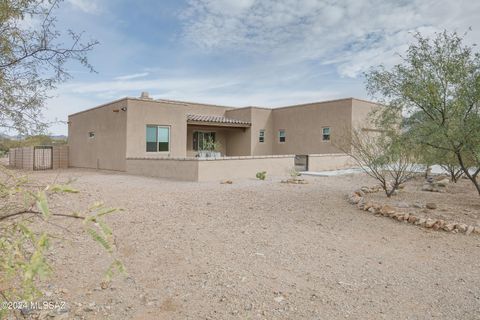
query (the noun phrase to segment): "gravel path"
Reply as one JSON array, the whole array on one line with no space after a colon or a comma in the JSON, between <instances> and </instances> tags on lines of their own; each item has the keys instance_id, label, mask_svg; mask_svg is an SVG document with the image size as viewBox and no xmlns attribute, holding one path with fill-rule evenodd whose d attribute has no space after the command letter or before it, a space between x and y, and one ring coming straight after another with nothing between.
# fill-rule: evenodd
<instances>
[{"instance_id":1,"label":"gravel path","mask_svg":"<svg viewBox=\"0 0 480 320\"><path fill-rule=\"evenodd\" d=\"M109 319L430 319L480 319L480 237L436 232L363 213L345 202L345 194L365 184L373 185L373 181L360 174L331 177L305 177L309 184L301 185L281 184L278 179L263 181L236 181L232 184L175 182L117 173L71 169L63 171L36 172L33 177L46 181L76 177L73 185L83 193L68 195L61 206L76 210L102 198L109 205L125 208L125 212L109 217L117 239L117 247L128 271L128 277L117 277L109 288L101 289L102 272L108 264L95 244L83 236L75 236L79 242L53 244L55 276L49 280L49 289L69 304L70 308L64 318Z\"/></svg>"}]
</instances>

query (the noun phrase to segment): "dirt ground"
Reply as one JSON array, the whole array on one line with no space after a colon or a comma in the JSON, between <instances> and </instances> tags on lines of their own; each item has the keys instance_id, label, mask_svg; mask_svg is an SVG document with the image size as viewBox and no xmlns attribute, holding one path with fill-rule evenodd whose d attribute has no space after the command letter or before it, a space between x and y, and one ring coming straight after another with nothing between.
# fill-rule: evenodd
<instances>
[{"instance_id":1,"label":"dirt ground","mask_svg":"<svg viewBox=\"0 0 480 320\"><path fill-rule=\"evenodd\" d=\"M448 183L445 193L433 192L427 192L421 190L425 180L421 175L419 177L406 183L404 189L400 191L398 195L387 199L382 191L377 193L367 195L366 199L376 202L390 205L394 207L399 211L412 213L418 217L441 219L476 226L480 226L480 198L476 190L470 180L466 179L461 179L456 183ZM428 203L432 203L436 205L437 209L431 210L424 207Z\"/></svg>"},{"instance_id":2,"label":"dirt ground","mask_svg":"<svg viewBox=\"0 0 480 320\"><path fill-rule=\"evenodd\" d=\"M129 274L116 277L109 288L102 289L100 283L108 261L98 246L71 226L72 233L55 229L58 233L75 240L67 243L53 242L55 275L45 284L52 300L62 299L67 302L68 312L56 318L75 319L354 319L480 319L480 237L434 231L367 214L346 203L345 195L363 185L374 185L373 181L361 174L332 177L306 177L307 185L282 184L279 179L236 181L232 184L179 182L108 172L70 169L61 171L34 172L33 177L44 182L77 178L72 184L83 192L69 195L55 205L59 211L80 209L97 200L104 200L107 205L126 209L110 217L109 221L114 230L118 250ZM472 219L478 224L480 197L468 197L468 203L459 202L462 190L455 187L453 194L427 195L447 200L449 210L467 206ZM407 201L404 194L393 201ZM413 201L425 201L418 197ZM57 220L64 225L68 222Z\"/></svg>"}]
</instances>

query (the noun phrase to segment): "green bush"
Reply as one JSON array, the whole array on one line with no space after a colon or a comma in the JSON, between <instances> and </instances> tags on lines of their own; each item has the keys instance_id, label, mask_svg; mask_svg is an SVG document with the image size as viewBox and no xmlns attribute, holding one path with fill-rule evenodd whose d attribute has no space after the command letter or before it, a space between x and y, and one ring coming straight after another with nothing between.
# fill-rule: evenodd
<instances>
[{"instance_id":1,"label":"green bush","mask_svg":"<svg viewBox=\"0 0 480 320\"><path fill-rule=\"evenodd\" d=\"M262 172L257 172L256 174L256 178L260 180L265 180L267 172L265 171L260 171Z\"/></svg>"}]
</instances>

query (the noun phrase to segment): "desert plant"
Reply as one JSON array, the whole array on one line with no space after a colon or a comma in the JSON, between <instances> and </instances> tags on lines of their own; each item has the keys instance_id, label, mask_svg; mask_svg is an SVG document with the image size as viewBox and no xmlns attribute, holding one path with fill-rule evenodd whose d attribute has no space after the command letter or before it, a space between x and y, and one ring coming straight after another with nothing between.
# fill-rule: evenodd
<instances>
[{"instance_id":1,"label":"desert plant","mask_svg":"<svg viewBox=\"0 0 480 320\"><path fill-rule=\"evenodd\" d=\"M257 172L256 174L256 178L260 180L265 180L266 178L266 176L267 172L265 171L260 171L262 172Z\"/></svg>"},{"instance_id":2,"label":"desert plant","mask_svg":"<svg viewBox=\"0 0 480 320\"><path fill-rule=\"evenodd\" d=\"M205 142L204 141L203 150L204 150L212 152L215 152L219 150L221 146L221 144L217 141L214 140L213 137L209 136Z\"/></svg>"},{"instance_id":3,"label":"desert plant","mask_svg":"<svg viewBox=\"0 0 480 320\"><path fill-rule=\"evenodd\" d=\"M417 172L421 170L422 166L417 164L418 160L417 155L408 143L408 140L396 130L370 132L359 129L353 129L349 146L342 144L338 146L341 150L353 158L356 163L367 174L377 180L388 198L394 195L401 185L411 179Z\"/></svg>"},{"instance_id":4,"label":"desert plant","mask_svg":"<svg viewBox=\"0 0 480 320\"><path fill-rule=\"evenodd\" d=\"M294 167L293 167L288 170L288 173L292 179L296 179L301 175L299 171Z\"/></svg>"},{"instance_id":5,"label":"desert plant","mask_svg":"<svg viewBox=\"0 0 480 320\"><path fill-rule=\"evenodd\" d=\"M412 142L417 145L416 149L422 153L429 152L433 149L438 153L448 154L448 164L453 178L457 176L458 168L471 180L480 195L480 183L477 178L480 172L480 53L476 52L474 46L465 45L463 36L445 31L436 34L431 38L416 34L414 43L410 45L401 63L388 70L381 66L366 74L367 88L370 95L384 105L383 113L388 114L396 113L404 116L400 124L400 130L408 133ZM457 163L451 167L453 158Z\"/></svg>"},{"instance_id":6,"label":"desert plant","mask_svg":"<svg viewBox=\"0 0 480 320\"><path fill-rule=\"evenodd\" d=\"M105 273L105 281L109 281L116 271L123 272L124 268L121 262L116 256L113 234L105 220L106 216L119 210L106 207L101 203L96 203L81 212L58 212L58 209L54 210L49 204L53 199L65 194L79 192L67 184L58 184L42 186L29 180L27 176L18 176L11 171L0 166L0 302L2 306L14 301L33 301L41 296L42 292L37 286L38 281L50 275L52 271L47 258L50 239L54 237L61 239L48 231L57 228L62 228L58 221L53 222L52 219L70 219L82 226L85 233L87 234L105 250L106 257L112 261ZM0 312L0 319L8 312L14 313L19 311L2 308Z\"/></svg>"}]
</instances>

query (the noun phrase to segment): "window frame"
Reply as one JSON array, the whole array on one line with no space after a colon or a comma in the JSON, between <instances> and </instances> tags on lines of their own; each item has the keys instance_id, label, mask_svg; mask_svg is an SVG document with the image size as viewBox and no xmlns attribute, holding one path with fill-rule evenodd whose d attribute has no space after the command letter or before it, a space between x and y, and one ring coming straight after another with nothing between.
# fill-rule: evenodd
<instances>
[{"instance_id":1,"label":"window frame","mask_svg":"<svg viewBox=\"0 0 480 320\"><path fill-rule=\"evenodd\" d=\"M264 143L265 141L265 129L260 129L259 132L259 143Z\"/></svg>"},{"instance_id":2,"label":"window frame","mask_svg":"<svg viewBox=\"0 0 480 320\"><path fill-rule=\"evenodd\" d=\"M278 143L285 143L286 141L286 130L284 129L279 129L278 132ZM283 133L283 136L280 134ZM283 137L283 142L282 140Z\"/></svg>"},{"instance_id":3,"label":"window frame","mask_svg":"<svg viewBox=\"0 0 480 320\"><path fill-rule=\"evenodd\" d=\"M216 131L200 130L194 130L192 134L192 146L194 151L203 151L206 149L200 149L199 146L199 141L200 141L199 137L199 133L202 133L202 135L208 134L211 136L213 136L213 141L216 142L217 140L217 133ZM197 138L195 141L195 134L197 134ZM204 137L201 138L204 139Z\"/></svg>"},{"instance_id":4,"label":"window frame","mask_svg":"<svg viewBox=\"0 0 480 320\"><path fill-rule=\"evenodd\" d=\"M151 153L164 154L169 154L171 149L170 147L171 145L171 126L169 125L163 125L147 124L145 127L145 152L151 154ZM158 130L159 128L163 128L168 130L168 150L166 151L159 151L159 147ZM147 137L147 131L149 127L154 128L155 128L156 133L155 135L156 139L155 143L156 147L156 151L148 151L147 142L148 144Z\"/></svg>"},{"instance_id":5,"label":"window frame","mask_svg":"<svg viewBox=\"0 0 480 320\"><path fill-rule=\"evenodd\" d=\"M330 142L331 140L331 127L327 126L323 126L325 127L322 127L322 142ZM325 139L325 136L327 136L324 132L325 129L328 129L328 139Z\"/></svg>"}]
</instances>

